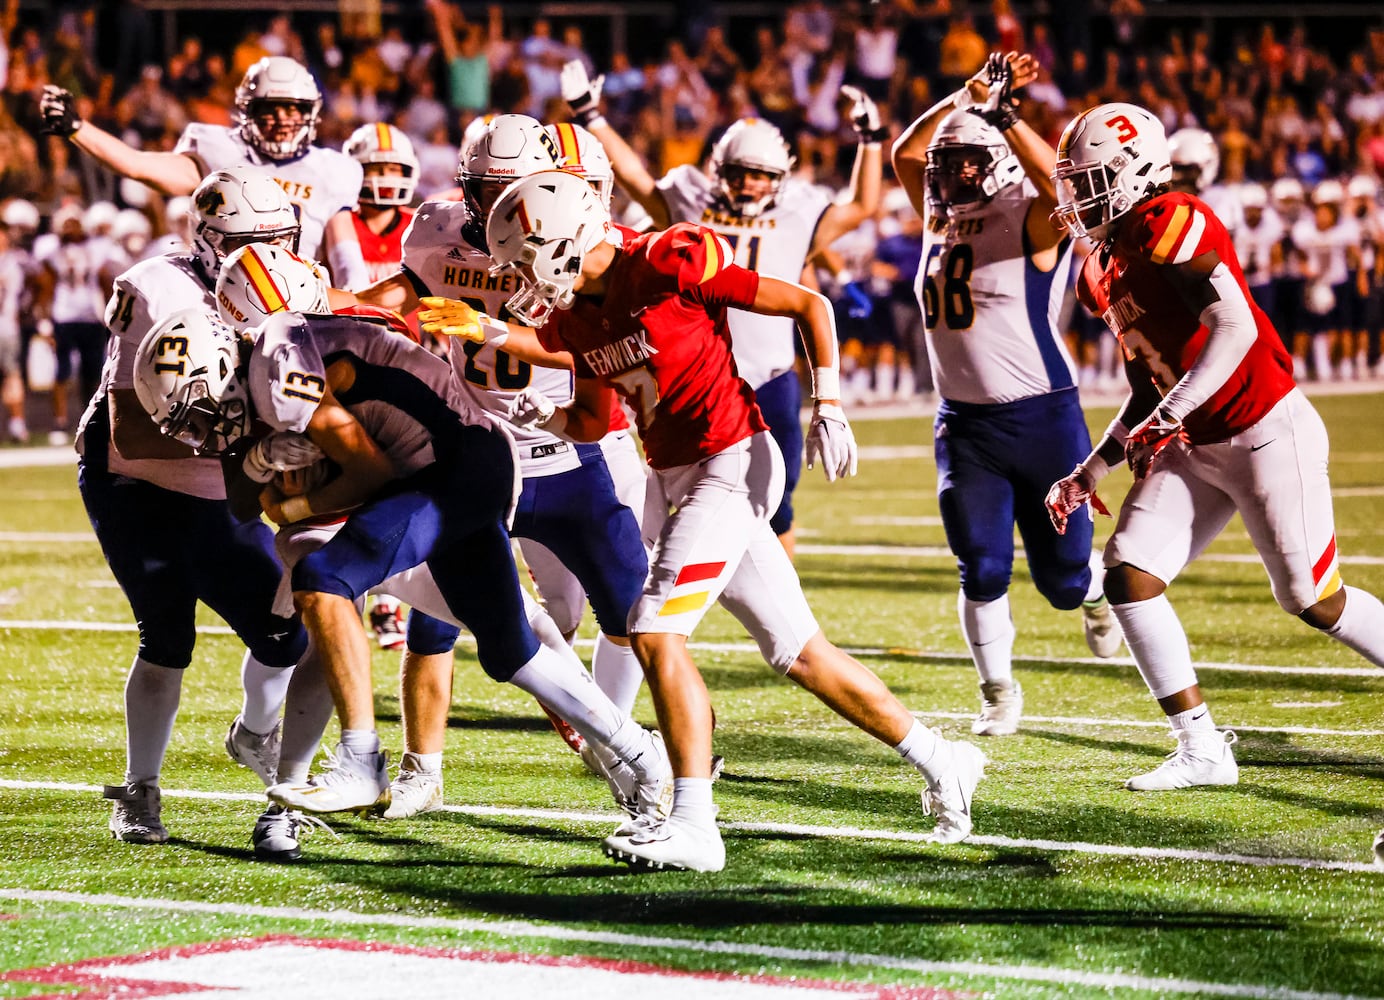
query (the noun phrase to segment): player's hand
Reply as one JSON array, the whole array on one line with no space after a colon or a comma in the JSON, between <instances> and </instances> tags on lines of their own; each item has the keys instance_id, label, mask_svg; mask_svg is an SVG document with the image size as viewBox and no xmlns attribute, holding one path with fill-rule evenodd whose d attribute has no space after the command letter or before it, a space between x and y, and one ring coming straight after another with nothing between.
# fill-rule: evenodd
<instances>
[{"instance_id":1,"label":"player's hand","mask_svg":"<svg viewBox=\"0 0 1384 1000\"><path fill-rule=\"evenodd\" d=\"M862 283L853 281L842 286L842 293L847 300L847 314L851 319L862 320L868 319L872 315L874 306L873 300Z\"/></svg>"},{"instance_id":2,"label":"player's hand","mask_svg":"<svg viewBox=\"0 0 1384 1000\"><path fill-rule=\"evenodd\" d=\"M854 86L844 85L839 89L842 96L851 103L846 115L861 143L880 143L888 136L888 130L882 127L880 113L874 100L862 90Z\"/></svg>"},{"instance_id":3,"label":"player's hand","mask_svg":"<svg viewBox=\"0 0 1384 1000\"><path fill-rule=\"evenodd\" d=\"M516 394L512 402L510 420L514 425L521 428L542 427L552 420L557 405L539 389L531 386Z\"/></svg>"},{"instance_id":4,"label":"player's hand","mask_svg":"<svg viewBox=\"0 0 1384 1000\"><path fill-rule=\"evenodd\" d=\"M434 296L420 297L420 309L418 317L423 330L434 335L460 338L483 344L487 338L481 321L485 316L463 301Z\"/></svg>"},{"instance_id":5,"label":"player's hand","mask_svg":"<svg viewBox=\"0 0 1384 1000\"><path fill-rule=\"evenodd\" d=\"M840 404L819 402L815 406L806 440L806 465L811 470L820 460L828 481L855 475L857 470L858 458L856 441Z\"/></svg>"},{"instance_id":6,"label":"player's hand","mask_svg":"<svg viewBox=\"0 0 1384 1000\"><path fill-rule=\"evenodd\" d=\"M1011 57L998 52L990 53L984 69L987 83L987 98L979 109L980 117L1002 132L1013 126L1017 121L1018 99L1014 96L1015 80Z\"/></svg>"},{"instance_id":7,"label":"player's hand","mask_svg":"<svg viewBox=\"0 0 1384 1000\"><path fill-rule=\"evenodd\" d=\"M254 443L247 452L242 464L243 471L249 478L262 483L270 482L276 473L304 469L317 463L325 457L321 449L306 436L297 432L276 431Z\"/></svg>"},{"instance_id":8,"label":"player's hand","mask_svg":"<svg viewBox=\"0 0 1384 1000\"><path fill-rule=\"evenodd\" d=\"M1065 534L1068 519L1077 510L1089 502L1097 512L1109 516L1109 511L1095 493L1095 482L1086 468L1079 464L1072 473L1052 485L1045 499L1045 505L1055 531L1060 535Z\"/></svg>"},{"instance_id":9,"label":"player's hand","mask_svg":"<svg viewBox=\"0 0 1384 1000\"><path fill-rule=\"evenodd\" d=\"M67 90L54 85L45 85L39 104L39 109L41 120L40 133L57 135L63 138L70 138L77 130L81 123L76 112L76 100L73 94Z\"/></svg>"},{"instance_id":10,"label":"player's hand","mask_svg":"<svg viewBox=\"0 0 1384 1000\"><path fill-rule=\"evenodd\" d=\"M560 85L561 95L568 104L572 119L586 127L600 115L599 105L604 79L604 75L599 75L593 80L589 80L585 64L580 60L571 60L563 65L560 74Z\"/></svg>"},{"instance_id":11,"label":"player's hand","mask_svg":"<svg viewBox=\"0 0 1384 1000\"><path fill-rule=\"evenodd\" d=\"M1153 413L1128 434L1125 446L1126 459L1136 481L1143 479L1148 475L1159 456L1182 432L1182 423L1168 420L1156 409Z\"/></svg>"}]
</instances>

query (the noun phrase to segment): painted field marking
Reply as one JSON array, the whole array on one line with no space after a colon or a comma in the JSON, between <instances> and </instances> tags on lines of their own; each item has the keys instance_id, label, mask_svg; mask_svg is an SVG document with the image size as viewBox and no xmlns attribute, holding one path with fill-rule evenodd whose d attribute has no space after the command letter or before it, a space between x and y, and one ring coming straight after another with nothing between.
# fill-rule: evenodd
<instances>
[{"instance_id":1,"label":"painted field marking","mask_svg":"<svg viewBox=\"0 0 1384 1000\"><path fill-rule=\"evenodd\" d=\"M1238 733L1251 733L1374 738L1384 737L1384 730L1346 730L1296 726L1259 726L1234 724L1221 719L1217 728L1233 730ZM1034 723L1105 728L1143 728L1169 731L1168 720L1135 720L1087 717L1054 717L1025 715L1022 720L1026 724ZM914 711L913 716L920 718L968 721L977 717L975 712ZM1300 707L1315 707L1314 703L1283 703L1274 705L1279 708ZM1321 703L1327 706L1340 706L1340 702Z\"/></svg>"},{"instance_id":2,"label":"painted field marking","mask_svg":"<svg viewBox=\"0 0 1384 1000\"><path fill-rule=\"evenodd\" d=\"M1210 852L1187 849L973 835L964 843L977 846L1142 859L1187 861L1307 870L1343 871L1384 875L1384 868L1371 863L1324 859ZM900 831L857 827L745 822L718 822L722 830L779 834L796 837L913 843L928 843L928 831ZM444 805L441 811L482 818L535 819L586 824L610 824L624 818L617 814L552 809L465 805ZM0 788L100 794L103 786L69 783L0 779ZM263 803L264 795L171 789L161 789L163 797L225 802L241 801Z\"/></svg>"},{"instance_id":3,"label":"painted field marking","mask_svg":"<svg viewBox=\"0 0 1384 1000\"><path fill-rule=\"evenodd\" d=\"M1250 1000L1381 1000L1376 998L1250 984L1205 982L1034 965L914 959L889 955L770 946L714 939L707 940L586 930L519 921L409 916L397 913L378 913L134 898L109 894L87 894L0 887L0 898L31 902L44 902L145 911L191 913L291 920L307 920L343 926L377 926L449 930L454 932L674 950L766 960L901 970L930 975L976 976L1111 989L1141 990L1158 994L1185 994L1246 998Z\"/></svg>"}]
</instances>

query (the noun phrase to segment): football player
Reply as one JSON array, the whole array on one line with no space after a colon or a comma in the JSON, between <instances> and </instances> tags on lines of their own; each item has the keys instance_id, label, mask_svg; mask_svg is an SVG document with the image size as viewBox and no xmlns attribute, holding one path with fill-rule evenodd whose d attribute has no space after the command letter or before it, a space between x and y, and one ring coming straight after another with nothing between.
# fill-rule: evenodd
<instances>
[{"instance_id":1,"label":"football player","mask_svg":"<svg viewBox=\"0 0 1384 1000\"><path fill-rule=\"evenodd\" d=\"M1190 127L1177 130L1168 137L1170 159L1173 173L1171 184L1172 190L1194 195L1204 202L1221 221L1234 240L1244 223L1243 208L1235 190L1225 185L1216 183L1220 165L1220 152L1214 135L1204 129Z\"/></svg>"},{"instance_id":2,"label":"football player","mask_svg":"<svg viewBox=\"0 0 1384 1000\"><path fill-rule=\"evenodd\" d=\"M574 119L597 137L611 161L617 182L651 216L654 229L685 221L705 226L724 236L741 266L786 281L798 281L808 260L872 216L880 203L883 140L888 136L873 100L855 87L842 87L842 95L851 102L849 118L860 140L849 195L833 202L822 188L790 177L795 160L778 128L763 119L745 118L734 122L714 144L706 172L694 165L678 166L656 181L635 152L598 111L603 77L589 81L584 63L574 59L562 68L562 89ZM793 492L799 477L803 440L800 420L801 392L795 365L795 331L789 318L732 309L729 315L737 369L751 386L786 464L785 495L773 517L774 530L791 556L793 549Z\"/></svg>"},{"instance_id":3,"label":"football player","mask_svg":"<svg viewBox=\"0 0 1384 1000\"><path fill-rule=\"evenodd\" d=\"M118 840L159 844L169 837L161 819L158 779L178 709L183 674L194 649L196 604L200 599L224 618L248 648L242 666L244 702L225 739L232 759L254 770L268 786L275 778L280 750L280 714L294 665L305 653L306 635L293 614L275 615L272 604L282 570L274 554L272 534L258 517L238 518L228 508L220 465L214 454L225 442L212 442L202 455L187 444L161 434L139 401L134 366L141 339L169 316L187 309L215 309L214 285L224 254L253 241L295 245L300 229L292 206L282 188L258 168L244 166L213 173L194 191L194 252L151 257L118 276L104 315L110 338L100 386L88 405L79 430L79 486L84 505L107 560L132 609L141 637L126 683L127 768L123 784L105 788L106 797L115 800L109 829ZM316 744L300 749L310 759Z\"/></svg>"},{"instance_id":4,"label":"football player","mask_svg":"<svg viewBox=\"0 0 1384 1000\"><path fill-rule=\"evenodd\" d=\"M303 252L329 264L335 284L342 288L361 288L370 283L350 215L363 179L359 163L337 150L313 146L322 106L321 90L307 69L289 57L268 55L249 67L235 92L236 125L227 127L200 123L189 123L172 151L142 151L79 117L73 94L55 85L45 86L40 105L43 132L63 137L119 175L139 180L167 195L188 195L208 173L242 163L264 167L283 188L301 214Z\"/></svg>"},{"instance_id":5,"label":"football player","mask_svg":"<svg viewBox=\"0 0 1384 1000\"><path fill-rule=\"evenodd\" d=\"M1056 170L1058 218L1073 235L1097 242L1077 284L1081 299L1110 325L1122 342L1132 392L1092 453L1052 487L1046 502L1060 531L1114 464L1127 460L1136 478L1104 553L1106 593L1143 678L1170 721L1178 747L1162 765L1125 783L1133 791L1236 784L1239 771L1231 747L1235 736L1217 730L1198 685L1186 635L1164 591L1182 569L1200 554L1238 512L1269 574L1274 597L1283 609L1384 667L1384 606L1374 595L1343 583L1334 531L1324 424L1292 378L1292 364L1275 329L1251 296L1229 235L1214 213L1194 195L1169 190L1172 172L1168 143L1161 121L1140 106L1116 102L1087 110L1068 125L1060 140Z\"/></svg>"},{"instance_id":6,"label":"football player","mask_svg":"<svg viewBox=\"0 0 1384 1000\"><path fill-rule=\"evenodd\" d=\"M21 444L29 441L29 433L25 416L25 373L21 364L22 346L22 307L29 296L35 265L27 243L40 224L39 213L32 203L14 198L6 203L0 214L0 402L7 418L6 431L11 440Z\"/></svg>"},{"instance_id":7,"label":"football player","mask_svg":"<svg viewBox=\"0 0 1384 1000\"><path fill-rule=\"evenodd\" d=\"M247 446L242 469L255 480L276 464L265 450L270 438L247 440L254 419L276 432L306 436L340 471L288 494L273 480L257 495L266 515L283 526L331 513L346 522L319 547L301 555L290 569L293 597L326 671L342 731L330 768L308 782L280 782L268 791L273 802L312 813L365 810L389 805L390 781L374 724L368 643L361 631L355 601L379 583L425 563L441 603L436 607L475 634L480 665L494 679L513 683L633 769L640 779L640 815L656 815L668 765L660 743L606 700L580 665L541 645L530 627L505 525L517 499L514 444L497 422L462 398L448 364L403 336L382 336L374 323L354 317L290 312L276 313L254 330L246 358L237 334L214 313L188 312L172 318L146 336L139 355L140 399L168 435L192 441L208 429ZM281 294L290 281L266 283L265 294ZM299 264L283 254L264 271ZM326 308L327 292L323 282L311 307ZM190 367L180 372L177 363L186 354Z\"/></svg>"},{"instance_id":8,"label":"football player","mask_svg":"<svg viewBox=\"0 0 1384 1000\"><path fill-rule=\"evenodd\" d=\"M634 513L619 500L600 446L565 441L539 428L514 426L510 420L517 395L534 386L553 399L567 400L572 394L571 368L548 368L519 359L490 344L461 342L448 353L462 391L470 403L509 425L518 445L523 491L512 534L541 543L580 580L584 593L590 596L604 641L597 641L595 671L608 694L618 695L628 711L643 676L627 639L627 615L641 588L648 567ZM499 115L486 124L460 158L458 180L464 191L464 201L425 201L405 236L402 269L356 296L361 301L404 312L415 309L422 295L465 299L481 312L502 314L505 302L519 289L515 276L492 274L484 230L484 215L509 183L529 173L558 166L556 145L540 123L524 115ZM425 760L440 760L451 688L447 677L428 682L421 675L410 681L417 689L437 696L419 699L409 728L423 743L409 742L399 781L418 790L442 778L419 768ZM399 786L401 804L388 815L399 816L415 796ZM570 613L559 627L576 629Z\"/></svg>"},{"instance_id":9,"label":"football player","mask_svg":"<svg viewBox=\"0 0 1384 1000\"><path fill-rule=\"evenodd\" d=\"M815 404L807 441L808 466L820 461L829 480L855 474L855 441L839 403L834 324L828 300L807 289L733 264L727 240L710 229L687 224L636 237L614 229L600 200L578 176L559 170L530 175L507 188L489 215L486 237L500 274L516 285L506 307L520 325L477 313L463 302L419 314L425 326L527 353L568 355L576 370L573 401L559 406L531 388L516 400L515 418L571 441L597 441L607 432L614 393L631 405L652 473L642 530L654 562L629 619L634 647L645 672L676 776L672 814L665 821L640 818L623 825L604 842L608 855L642 867L716 871L725 866L725 851L712 804L712 713L707 689L686 647L689 634L718 600L748 628L767 662L872 736L894 747L925 775L924 808L939 817L932 838L951 843L970 835L970 800L986 759L973 745L943 741L916 721L876 675L827 640L814 620L789 557L768 523L784 488L783 460L732 357L727 311L736 308L790 317L800 325L814 370Z\"/></svg>"},{"instance_id":10,"label":"football player","mask_svg":"<svg viewBox=\"0 0 1384 1000\"><path fill-rule=\"evenodd\" d=\"M1090 450L1091 441L1077 391L1076 368L1056 323L1071 264L1070 240L1048 222L1057 201L1051 175L1055 151L1017 115L1012 91L1037 73L1032 57L995 54L966 86L926 111L896 142L892 154L896 174L925 223L924 250L914 289L923 314L933 375L941 399L933 428L939 504L948 541L960 567L959 612L962 632L980 677L981 710L971 729L976 735L1007 736L1017 731L1022 711L1022 689L1013 676L1012 652L1015 635L1008 596L1017 526L1036 588L1054 608L1082 611L1086 641L1096 656L1113 657L1120 645L1119 632L1102 593L1102 574L1092 550L1092 519L1074 519L1065 535L1055 532L1042 505L1048 486Z\"/></svg>"}]
</instances>

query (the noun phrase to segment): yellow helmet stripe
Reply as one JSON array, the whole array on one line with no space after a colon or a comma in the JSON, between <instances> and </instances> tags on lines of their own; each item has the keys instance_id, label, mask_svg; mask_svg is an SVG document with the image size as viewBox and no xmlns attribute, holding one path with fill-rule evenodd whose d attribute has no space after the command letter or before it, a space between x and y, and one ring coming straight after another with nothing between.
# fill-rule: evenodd
<instances>
[{"instance_id":1,"label":"yellow helmet stripe","mask_svg":"<svg viewBox=\"0 0 1384 1000\"><path fill-rule=\"evenodd\" d=\"M559 150L564 164L568 169L581 167L580 143L575 129L571 123L557 123L556 128Z\"/></svg>"},{"instance_id":2,"label":"yellow helmet stripe","mask_svg":"<svg viewBox=\"0 0 1384 1000\"><path fill-rule=\"evenodd\" d=\"M242 254L240 262L244 269L249 282L249 286L258 299L264 312L270 314L287 310L287 301L267 270L255 247L252 245Z\"/></svg>"},{"instance_id":3,"label":"yellow helmet stripe","mask_svg":"<svg viewBox=\"0 0 1384 1000\"><path fill-rule=\"evenodd\" d=\"M393 151L394 147L392 140L392 133L389 125L385 123L376 123L376 128L378 149L383 152Z\"/></svg>"}]
</instances>

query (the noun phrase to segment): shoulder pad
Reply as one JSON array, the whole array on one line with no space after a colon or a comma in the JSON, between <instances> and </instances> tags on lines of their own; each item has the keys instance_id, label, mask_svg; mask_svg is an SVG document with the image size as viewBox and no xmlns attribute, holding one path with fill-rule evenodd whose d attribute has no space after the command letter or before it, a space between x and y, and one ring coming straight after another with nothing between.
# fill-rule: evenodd
<instances>
[{"instance_id":1,"label":"shoulder pad","mask_svg":"<svg viewBox=\"0 0 1384 1000\"><path fill-rule=\"evenodd\" d=\"M677 276L679 288L690 288L709 280L733 262L732 250L724 237L707 228L683 222L671 227L651 240L648 245L648 260L661 272Z\"/></svg>"},{"instance_id":2,"label":"shoulder pad","mask_svg":"<svg viewBox=\"0 0 1384 1000\"><path fill-rule=\"evenodd\" d=\"M1119 241L1125 250L1148 259L1155 264L1180 264L1190 260L1209 249L1213 249L1213 238L1224 229L1206 205L1193 196L1178 191L1159 196L1135 208L1130 223L1122 233Z\"/></svg>"}]
</instances>

